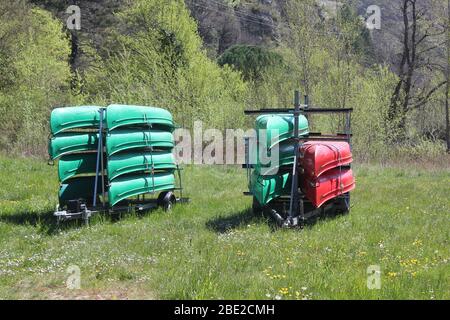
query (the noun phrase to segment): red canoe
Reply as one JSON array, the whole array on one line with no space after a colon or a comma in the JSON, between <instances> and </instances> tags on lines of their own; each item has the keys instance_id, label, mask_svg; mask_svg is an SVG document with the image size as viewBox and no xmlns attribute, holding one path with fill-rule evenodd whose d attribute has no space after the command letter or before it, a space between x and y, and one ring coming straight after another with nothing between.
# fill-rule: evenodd
<instances>
[{"instance_id":1,"label":"red canoe","mask_svg":"<svg viewBox=\"0 0 450 320\"><path fill-rule=\"evenodd\" d=\"M311 178L304 175L301 177L302 189L306 196L312 203L317 208L321 206L326 202L341 195L351 191L355 188L355 180L351 169L335 168L324 173L318 178Z\"/></svg>"},{"instance_id":2,"label":"red canoe","mask_svg":"<svg viewBox=\"0 0 450 320\"><path fill-rule=\"evenodd\" d=\"M300 164L303 168L307 176L314 178L320 177L324 172L337 167L347 165L352 162L352 155L349 143L337 141L310 141L303 144L300 148Z\"/></svg>"}]
</instances>

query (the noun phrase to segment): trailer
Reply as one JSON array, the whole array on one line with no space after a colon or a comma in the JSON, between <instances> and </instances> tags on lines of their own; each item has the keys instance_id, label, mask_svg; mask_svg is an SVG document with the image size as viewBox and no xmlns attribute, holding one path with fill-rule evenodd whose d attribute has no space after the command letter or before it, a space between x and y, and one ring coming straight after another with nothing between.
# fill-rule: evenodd
<instances>
[{"instance_id":1,"label":"trailer","mask_svg":"<svg viewBox=\"0 0 450 320\"><path fill-rule=\"evenodd\" d=\"M149 191L148 193L139 195L133 198L128 198L121 201L118 204L111 206L107 199L107 195L103 196L91 197L87 199L83 198L76 198L65 201L64 204L60 203L57 204L54 213L58 223L66 221L82 219L87 225L92 215L101 214L114 215L122 213L141 212L145 212L160 208L169 213L175 205L180 204L189 203L190 199L183 196L183 191L181 169L178 165L176 170L178 178L177 187L161 191ZM99 173L99 179L104 179L103 174ZM149 178L152 178L150 173Z\"/></svg>"},{"instance_id":2,"label":"trailer","mask_svg":"<svg viewBox=\"0 0 450 320\"><path fill-rule=\"evenodd\" d=\"M54 109L51 116L51 135L49 139L50 164L58 160L58 174L60 182L59 199L54 215L58 222L82 218L87 223L92 215L100 213L113 214L136 211L141 212L160 207L169 212L175 204L189 202L188 198L183 197L182 170L177 163L172 152L174 145L172 133L175 127L170 113L163 109L151 107L111 105L107 107L85 106Z\"/></svg>"},{"instance_id":3,"label":"trailer","mask_svg":"<svg viewBox=\"0 0 450 320\"><path fill-rule=\"evenodd\" d=\"M281 161L276 175L263 175L252 160L255 156L250 154L251 144L259 145L262 141L254 141L249 137L245 137L245 163L242 168L246 168L249 190L243 194L253 197L252 211L256 214L270 214L281 227L302 227L308 219L330 211L337 213L350 211L350 191L356 187L351 167L351 119L352 108L310 108L308 96L305 96L305 103L300 105L300 93L295 91L294 108L277 108L254 110L246 110L244 115L274 115L278 117L291 117L293 124L291 135L279 145L293 145L292 158L288 163ZM344 132L332 135L305 131L304 126L299 126L311 114L342 114L345 120ZM308 150L313 150L314 155L320 155L321 159L305 159L308 155ZM323 151L325 147L330 149L329 154L336 158L329 161ZM314 162L322 161L320 165L324 170L313 169ZM280 152L280 159L284 160L289 159ZM350 154L347 159L343 154Z\"/></svg>"}]
</instances>

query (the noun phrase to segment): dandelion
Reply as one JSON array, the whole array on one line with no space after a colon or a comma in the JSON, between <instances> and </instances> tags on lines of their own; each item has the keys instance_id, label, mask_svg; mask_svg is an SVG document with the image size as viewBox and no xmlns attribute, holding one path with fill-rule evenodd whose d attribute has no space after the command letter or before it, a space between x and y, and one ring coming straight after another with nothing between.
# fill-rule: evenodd
<instances>
[{"instance_id":1,"label":"dandelion","mask_svg":"<svg viewBox=\"0 0 450 320\"><path fill-rule=\"evenodd\" d=\"M416 239L413 243L414 246L421 246L423 244L422 240L418 239Z\"/></svg>"},{"instance_id":2,"label":"dandelion","mask_svg":"<svg viewBox=\"0 0 450 320\"><path fill-rule=\"evenodd\" d=\"M396 272L388 272L387 276L388 275L390 278L394 278L398 275L397 274Z\"/></svg>"},{"instance_id":3,"label":"dandelion","mask_svg":"<svg viewBox=\"0 0 450 320\"><path fill-rule=\"evenodd\" d=\"M282 295L288 295L289 293L289 289L285 287L279 289L279 293Z\"/></svg>"}]
</instances>

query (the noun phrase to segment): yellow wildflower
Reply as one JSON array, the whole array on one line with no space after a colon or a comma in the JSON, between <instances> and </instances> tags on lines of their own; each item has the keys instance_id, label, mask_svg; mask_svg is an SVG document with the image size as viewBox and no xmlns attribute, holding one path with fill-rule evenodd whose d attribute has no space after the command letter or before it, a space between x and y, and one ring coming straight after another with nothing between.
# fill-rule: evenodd
<instances>
[{"instance_id":1,"label":"yellow wildflower","mask_svg":"<svg viewBox=\"0 0 450 320\"><path fill-rule=\"evenodd\" d=\"M395 272L388 272L388 274L387 275L392 278L393 278L397 276L397 273Z\"/></svg>"}]
</instances>

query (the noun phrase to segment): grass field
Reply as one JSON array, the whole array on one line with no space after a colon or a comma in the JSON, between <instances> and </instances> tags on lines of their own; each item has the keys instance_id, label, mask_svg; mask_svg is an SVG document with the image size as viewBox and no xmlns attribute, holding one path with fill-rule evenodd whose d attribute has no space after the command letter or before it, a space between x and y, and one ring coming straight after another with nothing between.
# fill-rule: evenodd
<instances>
[{"instance_id":1,"label":"grass field","mask_svg":"<svg viewBox=\"0 0 450 320\"><path fill-rule=\"evenodd\" d=\"M357 166L357 188L352 195L352 210L350 214L320 220L302 230L278 230L270 220L253 217L250 209L251 199L241 194L246 188L245 171L234 167L187 167L184 173L187 194L192 200L191 204L176 207L172 213L156 211L141 215L128 214L114 220L106 216L96 216L89 228L79 223L70 223L58 228L52 215L57 199L58 184L55 167L47 166L44 160L14 159L0 156L0 298L72 299L148 299L406 299L450 299L450 170L423 170L415 168L382 168L378 166ZM367 267L378 264L381 269L381 290L367 289ZM81 272L81 290L66 289L67 267L77 265Z\"/></svg>"}]
</instances>

